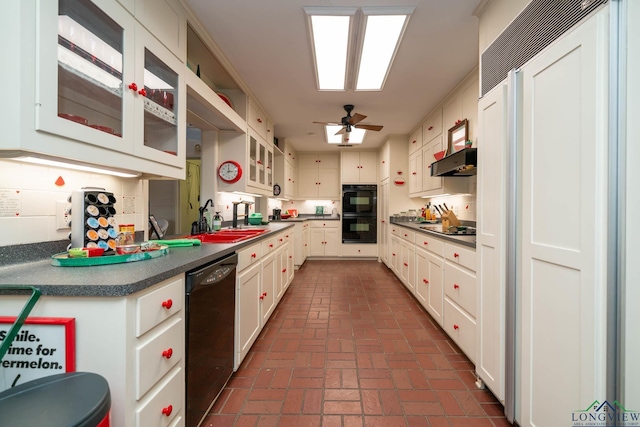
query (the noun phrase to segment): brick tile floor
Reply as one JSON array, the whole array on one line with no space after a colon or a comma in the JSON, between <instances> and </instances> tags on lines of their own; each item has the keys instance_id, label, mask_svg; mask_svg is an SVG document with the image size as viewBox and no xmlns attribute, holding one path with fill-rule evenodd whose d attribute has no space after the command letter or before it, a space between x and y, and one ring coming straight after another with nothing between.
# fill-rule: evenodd
<instances>
[{"instance_id":1,"label":"brick tile floor","mask_svg":"<svg viewBox=\"0 0 640 427\"><path fill-rule=\"evenodd\" d=\"M373 261L327 261L306 261L302 269L296 271L294 280L239 369L233 376L205 420L202 426L298 427L302 426L341 427L433 427L437 426L502 427L510 425L502 415L502 407L489 391L475 388L472 364L384 264Z\"/></svg>"}]
</instances>

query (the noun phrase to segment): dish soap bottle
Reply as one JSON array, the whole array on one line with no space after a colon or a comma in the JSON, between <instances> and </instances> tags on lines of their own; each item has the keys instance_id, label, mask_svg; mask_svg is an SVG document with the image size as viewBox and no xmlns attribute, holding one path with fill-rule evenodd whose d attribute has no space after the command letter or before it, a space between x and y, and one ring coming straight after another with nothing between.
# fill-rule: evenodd
<instances>
[{"instance_id":1,"label":"dish soap bottle","mask_svg":"<svg viewBox=\"0 0 640 427\"><path fill-rule=\"evenodd\" d=\"M222 225L222 218L220 214L220 212L216 212L214 217L213 220L213 231L218 231L221 229Z\"/></svg>"}]
</instances>

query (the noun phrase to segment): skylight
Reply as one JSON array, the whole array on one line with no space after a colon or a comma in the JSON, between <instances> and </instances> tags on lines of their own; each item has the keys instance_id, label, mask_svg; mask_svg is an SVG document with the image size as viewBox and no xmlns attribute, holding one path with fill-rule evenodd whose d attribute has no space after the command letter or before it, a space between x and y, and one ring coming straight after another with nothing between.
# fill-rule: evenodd
<instances>
[{"instance_id":1,"label":"skylight","mask_svg":"<svg viewBox=\"0 0 640 427\"><path fill-rule=\"evenodd\" d=\"M319 90L345 90L349 88L359 90L381 90L385 81L409 18L416 7L303 7L308 19L318 87ZM354 64L358 64L358 76L354 85L354 76L356 70L352 69Z\"/></svg>"}]
</instances>

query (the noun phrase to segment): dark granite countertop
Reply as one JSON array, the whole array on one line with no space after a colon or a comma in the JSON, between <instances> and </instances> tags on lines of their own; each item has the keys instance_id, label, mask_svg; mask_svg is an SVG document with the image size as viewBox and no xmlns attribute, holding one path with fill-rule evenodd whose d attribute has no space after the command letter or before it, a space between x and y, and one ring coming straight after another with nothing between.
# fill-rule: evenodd
<instances>
[{"instance_id":1,"label":"dark granite countertop","mask_svg":"<svg viewBox=\"0 0 640 427\"><path fill-rule=\"evenodd\" d=\"M267 227L270 231L245 241L232 244L204 244L200 246L170 248L167 255L153 259L127 263L85 267L64 267L52 266L50 256L37 260L0 267L0 285L34 286L40 289L42 295L53 296L77 296L118 297L136 293L164 280L186 272L216 260L283 230L294 226L294 224L274 223ZM18 291L0 289L0 294L13 294Z\"/></svg>"},{"instance_id":2,"label":"dark granite countertop","mask_svg":"<svg viewBox=\"0 0 640 427\"><path fill-rule=\"evenodd\" d=\"M449 235L427 230L420 228L421 226L436 225L440 228L441 224L411 223L413 222L391 222L392 225L395 225L405 227L417 232L430 235L439 238L443 240L448 241L470 247L476 249L476 235L471 235L468 236L464 235Z\"/></svg>"},{"instance_id":3,"label":"dark granite countertop","mask_svg":"<svg viewBox=\"0 0 640 427\"><path fill-rule=\"evenodd\" d=\"M278 220L269 220L276 223L297 222L301 222L309 220L314 220L335 221L340 221L340 216L332 218L330 214L324 215L300 214L298 217Z\"/></svg>"}]
</instances>

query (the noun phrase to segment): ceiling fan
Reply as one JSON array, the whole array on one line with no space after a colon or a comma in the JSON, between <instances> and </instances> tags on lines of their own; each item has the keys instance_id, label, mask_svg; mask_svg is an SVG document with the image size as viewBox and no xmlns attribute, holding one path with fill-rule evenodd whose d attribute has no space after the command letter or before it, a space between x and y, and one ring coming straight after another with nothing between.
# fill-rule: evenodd
<instances>
[{"instance_id":1,"label":"ceiling fan","mask_svg":"<svg viewBox=\"0 0 640 427\"><path fill-rule=\"evenodd\" d=\"M364 129L374 131L379 131L384 127L380 125L358 124L367 117L367 116L358 113L354 113L352 117L351 113L354 109L354 105L349 104L342 106L347 113L347 115L341 119L341 122L322 122L314 121L313 123L326 125L330 125L343 126L341 130L336 133L336 135L341 134L352 132L352 128Z\"/></svg>"}]
</instances>

